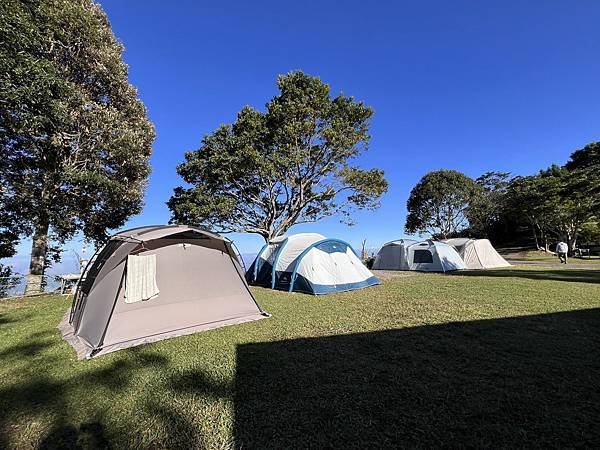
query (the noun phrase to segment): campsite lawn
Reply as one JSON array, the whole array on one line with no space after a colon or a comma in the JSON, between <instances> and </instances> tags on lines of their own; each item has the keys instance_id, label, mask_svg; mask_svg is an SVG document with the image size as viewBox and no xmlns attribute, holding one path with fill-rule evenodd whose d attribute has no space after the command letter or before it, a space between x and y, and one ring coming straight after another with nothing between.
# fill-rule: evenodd
<instances>
[{"instance_id":1,"label":"campsite lawn","mask_svg":"<svg viewBox=\"0 0 600 450\"><path fill-rule=\"evenodd\" d=\"M551 263L555 264L559 263L558 256L536 250L527 250L511 255L513 258L525 261L545 263ZM589 257L570 257L567 262L572 265L598 265L600 268L600 257L596 255Z\"/></svg>"},{"instance_id":2,"label":"campsite lawn","mask_svg":"<svg viewBox=\"0 0 600 450\"><path fill-rule=\"evenodd\" d=\"M52 297L0 302L0 448L99 448L303 448L432 447L562 447L600 447L600 271L521 267L511 269L450 275L410 273L392 277L381 286L353 292L319 297L254 289L259 303L274 316L268 319L196 334L110 354L88 361L76 361L72 349L60 339L56 326L69 304L68 298Z\"/></svg>"}]
</instances>

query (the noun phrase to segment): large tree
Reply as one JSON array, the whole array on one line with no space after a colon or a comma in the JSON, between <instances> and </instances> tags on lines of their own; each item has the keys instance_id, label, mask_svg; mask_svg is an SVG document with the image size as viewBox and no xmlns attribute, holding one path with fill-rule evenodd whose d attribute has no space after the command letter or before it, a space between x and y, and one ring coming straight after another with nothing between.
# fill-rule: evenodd
<instances>
[{"instance_id":1,"label":"large tree","mask_svg":"<svg viewBox=\"0 0 600 450\"><path fill-rule=\"evenodd\" d=\"M407 233L429 234L433 237L444 239L465 229L468 225L468 212L472 202L480 195L480 188L471 178L460 172L453 170L439 170L427 173L411 191L407 204L408 215L406 220L405 229Z\"/></svg>"},{"instance_id":2,"label":"large tree","mask_svg":"<svg viewBox=\"0 0 600 450\"><path fill-rule=\"evenodd\" d=\"M351 213L357 209L378 207L379 198L387 189L387 183L380 169L363 170L351 162L367 148L369 120L374 112L364 104L342 94L331 98L329 86L318 79L300 72L293 72L279 77L277 83L280 93L268 102L264 112L244 106L233 124L221 126L203 139L201 147L185 154L185 162L176 169L188 186L176 188L173 196L168 203L173 215L173 221L210 226L222 232L242 232L257 233L267 240L285 233L294 224L316 221L327 216L341 215L346 222L352 222Z\"/></svg>"},{"instance_id":3,"label":"large tree","mask_svg":"<svg viewBox=\"0 0 600 450\"><path fill-rule=\"evenodd\" d=\"M566 241L569 247L569 251L573 251L576 247L579 232L584 224L596 216L600 208L600 175L598 170L599 166L594 165L570 170L566 167L553 166L546 170L540 172L539 176L544 184L544 201L553 209L553 219L551 223L558 238Z\"/></svg>"},{"instance_id":4,"label":"large tree","mask_svg":"<svg viewBox=\"0 0 600 450\"><path fill-rule=\"evenodd\" d=\"M598 235L600 228L600 142L593 142L578 150L572 153L568 162L566 163L565 168L570 172L575 189L580 193L579 197L581 200L578 205L578 209L583 210L585 216L590 216L580 227L580 231L584 231L583 236L589 241L593 240L598 241Z\"/></svg>"},{"instance_id":5,"label":"large tree","mask_svg":"<svg viewBox=\"0 0 600 450\"><path fill-rule=\"evenodd\" d=\"M554 213L554 204L547 199L546 190L549 180L542 180L538 174L533 176L519 176L514 178L509 185L507 192L507 212L513 218L515 224L526 224L530 229L537 249L543 248L548 252L550 243L549 239L554 233L553 229Z\"/></svg>"},{"instance_id":6,"label":"large tree","mask_svg":"<svg viewBox=\"0 0 600 450\"><path fill-rule=\"evenodd\" d=\"M135 89L128 81L128 70L122 59L123 47L114 36L104 12L93 0L3 0L0 5L0 181L3 187L3 202L11 213L18 212L18 232L32 237L32 252L27 292L39 291L49 248L49 237L60 244L80 230L88 238L100 241L106 237L107 230L121 226L129 216L141 211L144 189L149 171L149 160L154 131Z\"/></svg>"},{"instance_id":7,"label":"large tree","mask_svg":"<svg viewBox=\"0 0 600 450\"><path fill-rule=\"evenodd\" d=\"M470 201L470 205L467 213L469 224L469 231L471 235L489 238L494 229L500 225L505 217L507 206L507 191L510 184L510 173L502 172L486 172L474 181L480 188L477 195Z\"/></svg>"}]
</instances>

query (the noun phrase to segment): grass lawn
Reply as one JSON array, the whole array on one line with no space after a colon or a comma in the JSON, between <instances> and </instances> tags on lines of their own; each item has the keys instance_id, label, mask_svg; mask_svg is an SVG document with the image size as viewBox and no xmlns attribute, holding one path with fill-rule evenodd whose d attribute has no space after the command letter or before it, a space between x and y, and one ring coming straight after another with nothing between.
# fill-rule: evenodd
<instances>
[{"instance_id":1,"label":"grass lawn","mask_svg":"<svg viewBox=\"0 0 600 450\"><path fill-rule=\"evenodd\" d=\"M467 272L459 275L407 274L391 278L380 286L359 291L319 297L254 289L261 306L273 314L272 318L147 345L80 362L67 344L61 341L56 326L70 301L57 297L0 302L0 447L36 448L264 448L481 447L600 447L600 271L518 267L490 272Z\"/></svg>"},{"instance_id":2,"label":"grass lawn","mask_svg":"<svg viewBox=\"0 0 600 450\"><path fill-rule=\"evenodd\" d=\"M525 261L542 262L558 263L559 261L558 257L554 255L542 251L536 250L529 250L518 253L518 258ZM600 266L600 257L594 255L589 258L587 257L580 258L578 257L572 257L568 258L568 264L581 264L588 265L592 264Z\"/></svg>"}]
</instances>

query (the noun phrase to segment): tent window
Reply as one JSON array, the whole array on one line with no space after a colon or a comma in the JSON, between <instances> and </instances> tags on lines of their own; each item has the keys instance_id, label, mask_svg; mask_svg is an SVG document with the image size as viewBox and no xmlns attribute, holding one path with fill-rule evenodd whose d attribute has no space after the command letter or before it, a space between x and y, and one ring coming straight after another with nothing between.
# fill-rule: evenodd
<instances>
[{"instance_id":1,"label":"tent window","mask_svg":"<svg viewBox=\"0 0 600 450\"><path fill-rule=\"evenodd\" d=\"M415 250L414 253L414 263L433 263L433 259L432 254L429 250Z\"/></svg>"},{"instance_id":2,"label":"tent window","mask_svg":"<svg viewBox=\"0 0 600 450\"><path fill-rule=\"evenodd\" d=\"M204 239L202 240L210 239L209 237L205 235L198 232L192 231L185 231L183 232L177 233L160 238L161 239L178 239L195 240Z\"/></svg>"},{"instance_id":3,"label":"tent window","mask_svg":"<svg viewBox=\"0 0 600 450\"><path fill-rule=\"evenodd\" d=\"M335 252L345 253L347 248L347 245L343 243L336 241L325 241L317 246L318 249L324 252L329 253L337 253Z\"/></svg>"}]
</instances>

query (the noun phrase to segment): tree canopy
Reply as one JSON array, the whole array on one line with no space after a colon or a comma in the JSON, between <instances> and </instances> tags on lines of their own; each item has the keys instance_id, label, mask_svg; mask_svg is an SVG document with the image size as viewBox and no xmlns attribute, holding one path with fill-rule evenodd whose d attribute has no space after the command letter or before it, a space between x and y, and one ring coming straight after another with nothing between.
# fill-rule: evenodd
<instances>
[{"instance_id":1,"label":"tree canopy","mask_svg":"<svg viewBox=\"0 0 600 450\"><path fill-rule=\"evenodd\" d=\"M428 233L437 238L460 235L501 239L504 244L515 245L525 245L523 232L529 229L537 248L550 249L552 241L563 240L569 245L570 252L576 248L578 239L582 232L585 239L592 240L597 239L600 219L600 143L592 143L572 153L565 166L554 165L533 175L512 177L506 172L487 172L474 181L459 172L448 170L431 172L424 176L411 192L407 205L409 214L406 223L406 231L410 233Z\"/></svg>"},{"instance_id":2,"label":"tree canopy","mask_svg":"<svg viewBox=\"0 0 600 450\"><path fill-rule=\"evenodd\" d=\"M480 192L480 188L471 178L460 172L453 170L440 170L430 172L424 176L411 191L407 204L408 214L405 227L407 233L429 234L436 238L446 238L461 231L468 226L468 212L472 201L476 199Z\"/></svg>"},{"instance_id":3,"label":"tree canopy","mask_svg":"<svg viewBox=\"0 0 600 450\"><path fill-rule=\"evenodd\" d=\"M571 171L582 169L588 169L596 167L600 167L600 142L594 142L585 146L584 148L577 150L571 154L569 161L566 163L565 168Z\"/></svg>"},{"instance_id":4,"label":"tree canopy","mask_svg":"<svg viewBox=\"0 0 600 450\"><path fill-rule=\"evenodd\" d=\"M316 221L329 216L340 215L346 223L352 223L351 211L365 208L369 209L378 208L381 195L388 189L382 169L364 170L351 162L367 148L369 137L368 130L372 109L342 94L331 98L329 86L317 78L297 71L278 77L279 94L269 101L264 112L246 106L239 113L234 123L220 127L204 138L200 148L186 153L185 162L176 169L189 187L177 187L168 204L173 216L172 221L209 226L223 232L242 232L257 233L267 240L285 233L294 224Z\"/></svg>"},{"instance_id":5,"label":"tree canopy","mask_svg":"<svg viewBox=\"0 0 600 450\"><path fill-rule=\"evenodd\" d=\"M485 198L494 193L484 204L494 204L493 212L485 208L479 208L476 202L474 210L481 216L511 227L513 235L521 225L527 225L531 230L536 247L549 250L551 241L563 240L568 243L570 250L576 248L578 237L581 231L585 229L584 237L591 239L595 235L600 207L600 161L598 151L600 147L595 142L574 152L564 166L554 165L533 175L516 177L511 180L507 178L489 186L482 185ZM487 174L477 179L480 184Z\"/></svg>"},{"instance_id":6,"label":"tree canopy","mask_svg":"<svg viewBox=\"0 0 600 450\"><path fill-rule=\"evenodd\" d=\"M470 235L480 237L488 237L493 231L504 219L504 215L507 205L507 195L511 180L510 173L504 172L486 172L475 180L479 188L476 195L471 199L467 214Z\"/></svg>"},{"instance_id":7,"label":"tree canopy","mask_svg":"<svg viewBox=\"0 0 600 450\"><path fill-rule=\"evenodd\" d=\"M505 214L514 217L516 223L526 223L531 230L536 248L549 248L549 238L552 234L552 222L554 219L554 205L547 201L545 191L546 185L549 180L542 180L538 175L515 177L511 182L508 188L506 207Z\"/></svg>"},{"instance_id":8,"label":"tree canopy","mask_svg":"<svg viewBox=\"0 0 600 450\"><path fill-rule=\"evenodd\" d=\"M49 246L48 235L60 244L80 230L88 238L102 242L108 230L122 226L128 217L141 211L144 190L149 171L149 159L155 132L135 89L128 81L127 67L122 59L123 47L114 36L104 12L93 0L44 0L40 1L6 0L0 6L0 157L3 163L0 172L2 202L10 215L16 211L14 224L20 235L33 236L32 257L30 272L37 276L42 275Z\"/></svg>"}]
</instances>

